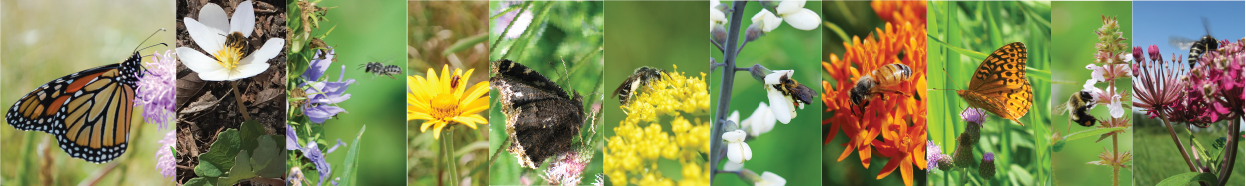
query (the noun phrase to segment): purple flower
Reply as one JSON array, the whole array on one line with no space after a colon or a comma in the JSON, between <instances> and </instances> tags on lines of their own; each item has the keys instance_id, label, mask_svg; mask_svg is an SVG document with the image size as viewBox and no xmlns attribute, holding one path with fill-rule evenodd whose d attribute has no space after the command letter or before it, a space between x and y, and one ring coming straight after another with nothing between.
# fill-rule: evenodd
<instances>
[{"instance_id":1,"label":"purple flower","mask_svg":"<svg viewBox=\"0 0 1246 186\"><path fill-rule=\"evenodd\" d=\"M301 151L304 157L308 159L314 164L319 176L319 181L317 185L321 185L325 179L329 177L331 170L330 164L325 159L324 154L331 153L341 146L347 145L339 139L337 139L337 144L328 148L323 154L321 151L315 141L308 140L306 147L299 147L297 135L292 131L294 130L291 126L287 125L287 143L286 148L289 150L297 150Z\"/></svg>"},{"instance_id":2,"label":"purple flower","mask_svg":"<svg viewBox=\"0 0 1246 186\"><path fill-rule=\"evenodd\" d=\"M157 142L162 145L157 149L156 156L157 162L156 167L165 178L172 177L176 178L175 174L176 172L176 161L173 154L172 150L175 146L176 140L175 134L177 130L170 130L165 136L165 137Z\"/></svg>"},{"instance_id":3,"label":"purple flower","mask_svg":"<svg viewBox=\"0 0 1246 186\"><path fill-rule=\"evenodd\" d=\"M1145 61L1145 59L1143 53L1143 49L1139 46L1135 46L1133 49L1132 54L1136 62L1137 61Z\"/></svg>"},{"instance_id":4,"label":"purple flower","mask_svg":"<svg viewBox=\"0 0 1246 186\"><path fill-rule=\"evenodd\" d=\"M1162 56L1157 46L1158 45L1150 45L1148 48L1148 54L1150 57L1152 61L1163 61Z\"/></svg>"},{"instance_id":5,"label":"purple flower","mask_svg":"<svg viewBox=\"0 0 1246 186\"><path fill-rule=\"evenodd\" d=\"M518 9L512 10L501 15L496 18L496 24L494 28L494 31L501 34L509 25L511 29L505 30L506 34L504 37L512 39L517 38L523 34L526 29L533 21L533 9L529 7L528 9L521 14L519 12L522 10ZM511 6L522 6L523 2L520 2L504 7L508 8Z\"/></svg>"},{"instance_id":6,"label":"purple flower","mask_svg":"<svg viewBox=\"0 0 1246 186\"><path fill-rule=\"evenodd\" d=\"M322 52L326 50L316 50L316 54L314 55L307 68L301 76L305 81L318 81L320 78L327 70L334 59L335 55L335 51L330 47L327 54Z\"/></svg>"},{"instance_id":7,"label":"purple flower","mask_svg":"<svg viewBox=\"0 0 1246 186\"><path fill-rule=\"evenodd\" d=\"M962 119L963 120L970 123L980 124L984 122L985 120L985 114L983 110L971 107L964 110L960 115Z\"/></svg>"},{"instance_id":8,"label":"purple flower","mask_svg":"<svg viewBox=\"0 0 1246 186\"><path fill-rule=\"evenodd\" d=\"M1199 65L1186 74L1187 86L1182 89L1186 96L1173 106L1174 120L1188 122L1199 127L1207 127L1209 123L1232 119L1243 114L1241 109L1234 109L1243 107L1243 90L1246 85L1242 82L1243 48L1243 39L1235 43L1230 43L1226 40L1221 42L1221 47L1215 50L1209 51L1198 59Z\"/></svg>"},{"instance_id":9,"label":"purple flower","mask_svg":"<svg viewBox=\"0 0 1246 186\"><path fill-rule=\"evenodd\" d=\"M305 91L308 99L303 106L304 115L308 116L313 122L323 124L325 120L331 118L341 112L345 112L345 110L334 105L350 98L350 94L345 93L345 91L351 83L354 83L354 79L347 79L343 81L345 70L345 65L343 65L340 78L335 82L327 81L321 82L309 81L309 86Z\"/></svg>"},{"instance_id":10,"label":"purple flower","mask_svg":"<svg viewBox=\"0 0 1246 186\"><path fill-rule=\"evenodd\" d=\"M167 50L165 54L155 53L152 58L152 62L146 64L144 74L138 83L138 90L134 102L134 106L142 106L143 110L142 114L146 122L158 124L158 129L163 129L175 118L174 113L176 108L175 89L175 84L176 54L171 50Z\"/></svg>"},{"instance_id":11,"label":"purple flower","mask_svg":"<svg viewBox=\"0 0 1246 186\"><path fill-rule=\"evenodd\" d=\"M927 164L927 169L928 173L932 173L939 167L938 161L943 157L942 154L941 147L932 141L928 140L926 144L927 144L926 150Z\"/></svg>"}]
</instances>

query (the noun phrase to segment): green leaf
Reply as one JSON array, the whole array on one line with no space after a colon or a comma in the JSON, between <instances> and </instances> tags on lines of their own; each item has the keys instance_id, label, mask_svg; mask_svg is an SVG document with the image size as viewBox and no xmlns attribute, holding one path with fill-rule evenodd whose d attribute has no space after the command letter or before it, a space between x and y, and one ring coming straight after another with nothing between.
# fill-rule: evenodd
<instances>
[{"instance_id":1,"label":"green leaf","mask_svg":"<svg viewBox=\"0 0 1246 186\"><path fill-rule=\"evenodd\" d=\"M249 120L242 123L240 127L241 139L240 145L242 150L255 151L257 145L256 140L259 136L264 135L265 131L261 124L254 120Z\"/></svg>"},{"instance_id":2,"label":"green leaf","mask_svg":"<svg viewBox=\"0 0 1246 186\"><path fill-rule=\"evenodd\" d=\"M447 55L466 49L470 48L475 45L482 42L487 41L488 37L488 33L482 33L477 35L466 38L460 39L445 50L442 55Z\"/></svg>"},{"instance_id":3,"label":"green leaf","mask_svg":"<svg viewBox=\"0 0 1246 186\"><path fill-rule=\"evenodd\" d=\"M936 43L940 44L944 47L952 50L963 55L965 55L976 61L980 61L984 59L988 56L987 54L978 52L971 50L958 47L952 46L932 36L928 35L928 38Z\"/></svg>"},{"instance_id":4,"label":"green leaf","mask_svg":"<svg viewBox=\"0 0 1246 186\"><path fill-rule=\"evenodd\" d=\"M1223 148L1226 146L1227 138L1225 137L1219 137L1221 138L1217 138L1213 143L1213 148L1215 148L1217 150L1225 149Z\"/></svg>"},{"instance_id":5,"label":"green leaf","mask_svg":"<svg viewBox=\"0 0 1246 186\"><path fill-rule=\"evenodd\" d=\"M193 178L185 183L184 186L209 186L216 185L218 179L215 177L196 177L198 178Z\"/></svg>"},{"instance_id":6,"label":"green leaf","mask_svg":"<svg viewBox=\"0 0 1246 186\"><path fill-rule=\"evenodd\" d=\"M1084 130L1073 133L1065 136L1063 140L1074 140L1087 137L1093 136L1097 136L1118 130L1124 130L1126 127L1116 127L1112 128L1097 128L1088 130Z\"/></svg>"},{"instance_id":7,"label":"green leaf","mask_svg":"<svg viewBox=\"0 0 1246 186\"><path fill-rule=\"evenodd\" d=\"M220 177L224 171L222 170L229 170L234 164L234 159L240 149L239 143L238 132L236 129L228 129L218 134L217 139L211 146L209 151L199 156L199 160L200 164L195 168L196 174L200 176L213 177ZM210 166L206 166L203 164L211 164Z\"/></svg>"},{"instance_id":8,"label":"green leaf","mask_svg":"<svg viewBox=\"0 0 1246 186\"><path fill-rule=\"evenodd\" d=\"M1189 183L1201 181L1213 182L1217 181L1215 175L1211 173L1188 172L1172 176L1167 178L1158 183L1157 186L1181 186L1188 185Z\"/></svg>"},{"instance_id":9,"label":"green leaf","mask_svg":"<svg viewBox=\"0 0 1246 186\"><path fill-rule=\"evenodd\" d=\"M227 186L229 185L233 185L241 180L252 178L256 176L253 171L251 164L249 153L247 153L247 150L241 150L235 158L235 162L234 166L230 169L229 176L223 181L218 183L217 185Z\"/></svg>"},{"instance_id":10,"label":"green leaf","mask_svg":"<svg viewBox=\"0 0 1246 186\"><path fill-rule=\"evenodd\" d=\"M356 179L355 181L356 173L357 165L356 165L358 157L359 151L359 143L366 128L365 124L360 130L355 140L350 144L350 148L345 159L343 164L345 168L343 169L342 182L338 182L343 186L351 186L355 185Z\"/></svg>"},{"instance_id":11,"label":"green leaf","mask_svg":"<svg viewBox=\"0 0 1246 186\"><path fill-rule=\"evenodd\" d=\"M253 168L258 176L269 178L280 178L285 169L284 158L284 147L276 144L277 136L270 135L259 136L257 149L252 154L251 159Z\"/></svg>"}]
</instances>

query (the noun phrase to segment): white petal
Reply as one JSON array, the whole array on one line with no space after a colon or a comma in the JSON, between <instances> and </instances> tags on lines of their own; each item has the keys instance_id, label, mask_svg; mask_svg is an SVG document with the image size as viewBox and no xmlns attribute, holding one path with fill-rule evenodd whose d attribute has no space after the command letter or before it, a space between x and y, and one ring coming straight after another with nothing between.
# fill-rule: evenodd
<instances>
[{"instance_id":1,"label":"white petal","mask_svg":"<svg viewBox=\"0 0 1246 186\"><path fill-rule=\"evenodd\" d=\"M767 96L771 105L770 109L771 109L773 114L778 121L785 124L789 123L792 118L795 117L795 109L787 97L782 94L779 90L775 89L771 86L764 86L767 92Z\"/></svg>"},{"instance_id":2,"label":"white petal","mask_svg":"<svg viewBox=\"0 0 1246 186\"><path fill-rule=\"evenodd\" d=\"M783 14L783 19L794 28L802 30L812 30L817 28L821 20L817 14L811 10L802 8L801 10L796 12L787 14Z\"/></svg>"},{"instance_id":3,"label":"white petal","mask_svg":"<svg viewBox=\"0 0 1246 186\"><path fill-rule=\"evenodd\" d=\"M741 163L736 163L731 161L727 161L729 162L726 162L723 168L724 170L729 171L737 171L742 169L743 168L743 164Z\"/></svg>"},{"instance_id":4,"label":"white petal","mask_svg":"<svg viewBox=\"0 0 1246 186\"><path fill-rule=\"evenodd\" d=\"M711 15L710 16L710 21L711 19L710 26L710 31L712 32L715 25L721 24L725 22L727 22L727 18L726 18L724 13L714 8L710 8Z\"/></svg>"},{"instance_id":5,"label":"white petal","mask_svg":"<svg viewBox=\"0 0 1246 186\"><path fill-rule=\"evenodd\" d=\"M208 3L201 9L198 16L196 20L203 25L215 30L216 33L225 33L230 27L228 18L226 13L219 5L212 3Z\"/></svg>"},{"instance_id":6,"label":"white petal","mask_svg":"<svg viewBox=\"0 0 1246 186\"><path fill-rule=\"evenodd\" d=\"M188 18L184 18L184 24L188 32L195 44L205 51L208 52L214 52L222 50L225 39L224 33L203 24L193 19L186 17Z\"/></svg>"},{"instance_id":7,"label":"white petal","mask_svg":"<svg viewBox=\"0 0 1246 186\"><path fill-rule=\"evenodd\" d=\"M733 111L733 112L730 116L729 114L728 120L731 121L737 125L740 125L740 129L744 127L740 121L739 118L739 111L737 110L738 111Z\"/></svg>"},{"instance_id":8,"label":"white petal","mask_svg":"<svg viewBox=\"0 0 1246 186\"><path fill-rule=\"evenodd\" d=\"M240 60L239 64L240 66L255 63L265 63L269 60L277 56L283 50L284 46L284 39L280 38L271 38L261 47L253 52L252 52L250 56L247 56Z\"/></svg>"},{"instance_id":9,"label":"white petal","mask_svg":"<svg viewBox=\"0 0 1246 186\"><path fill-rule=\"evenodd\" d=\"M252 77L257 75L267 70L270 64L261 62L259 63L254 63L243 65L241 64L233 70L235 71L231 73L229 81Z\"/></svg>"},{"instance_id":10,"label":"white petal","mask_svg":"<svg viewBox=\"0 0 1246 186\"><path fill-rule=\"evenodd\" d=\"M748 118L744 120L745 125L749 125L748 129L751 136L758 136L772 130L774 126L777 121L774 117L772 112L765 102L761 102L756 110Z\"/></svg>"},{"instance_id":11,"label":"white petal","mask_svg":"<svg viewBox=\"0 0 1246 186\"><path fill-rule=\"evenodd\" d=\"M1104 77L1105 73L1104 67L1100 67L1093 64L1088 64L1085 68L1089 69L1087 70L1092 70L1092 78L1097 81L1101 82L1105 81L1106 78Z\"/></svg>"},{"instance_id":12,"label":"white petal","mask_svg":"<svg viewBox=\"0 0 1246 186\"><path fill-rule=\"evenodd\" d=\"M710 6L712 8L717 6L721 4L721 2L717 0L712 0Z\"/></svg>"},{"instance_id":13,"label":"white petal","mask_svg":"<svg viewBox=\"0 0 1246 186\"><path fill-rule=\"evenodd\" d=\"M740 142L739 144L742 148L741 149L741 155L742 155L744 160L751 160L752 154L751 148L748 144L744 142Z\"/></svg>"},{"instance_id":14,"label":"white petal","mask_svg":"<svg viewBox=\"0 0 1246 186\"><path fill-rule=\"evenodd\" d=\"M220 81L228 79L228 70L216 62L216 60L204 54L203 53L187 47L180 47L175 49L178 54L177 56L182 62L188 68L200 75L201 79L211 81Z\"/></svg>"},{"instance_id":15,"label":"white petal","mask_svg":"<svg viewBox=\"0 0 1246 186\"><path fill-rule=\"evenodd\" d=\"M764 78L764 83L767 84L780 84L780 77L784 75L787 75L790 79L794 74L794 70L774 70Z\"/></svg>"},{"instance_id":16,"label":"white petal","mask_svg":"<svg viewBox=\"0 0 1246 186\"><path fill-rule=\"evenodd\" d=\"M1110 114L1111 114L1113 118L1121 118L1125 112L1122 107L1120 99L1121 99L1121 95L1113 95L1111 101L1109 105Z\"/></svg>"},{"instance_id":17,"label":"white petal","mask_svg":"<svg viewBox=\"0 0 1246 186\"><path fill-rule=\"evenodd\" d=\"M252 3L248 0L243 2L236 7L235 11L232 18L230 20L230 32L241 32L244 37L249 37L252 33L254 29L255 22L255 18L254 11Z\"/></svg>"},{"instance_id":18,"label":"white petal","mask_svg":"<svg viewBox=\"0 0 1246 186\"><path fill-rule=\"evenodd\" d=\"M782 19L778 17L774 14L766 9L763 9L758 13L750 19L753 21L753 24L761 24L760 28L762 28L763 32L769 32L778 27L782 23Z\"/></svg>"},{"instance_id":19,"label":"white petal","mask_svg":"<svg viewBox=\"0 0 1246 186\"><path fill-rule=\"evenodd\" d=\"M736 131L731 131L723 133L723 139L728 142L732 143L743 142L747 134L745 134L743 130L734 130Z\"/></svg>"},{"instance_id":20,"label":"white petal","mask_svg":"<svg viewBox=\"0 0 1246 186\"><path fill-rule=\"evenodd\" d=\"M727 151L728 158L730 162L743 163L744 159L742 151L743 151L743 146L738 144L743 144L742 142L740 143L729 143L728 146L728 153Z\"/></svg>"},{"instance_id":21,"label":"white petal","mask_svg":"<svg viewBox=\"0 0 1246 186\"><path fill-rule=\"evenodd\" d=\"M1094 86L1097 82L1097 80L1092 79L1088 79L1084 85L1083 86L1083 90L1090 90L1092 89L1097 90L1098 88Z\"/></svg>"},{"instance_id":22,"label":"white petal","mask_svg":"<svg viewBox=\"0 0 1246 186\"><path fill-rule=\"evenodd\" d=\"M760 186L781 186L786 184L786 180L778 175L768 171L765 171L761 176L762 180L755 183L755 185Z\"/></svg>"},{"instance_id":23,"label":"white petal","mask_svg":"<svg viewBox=\"0 0 1246 186\"><path fill-rule=\"evenodd\" d=\"M775 9L779 15L794 13L799 11L802 9L806 2L805 0L782 0Z\"/></svg>"}]
</instances>

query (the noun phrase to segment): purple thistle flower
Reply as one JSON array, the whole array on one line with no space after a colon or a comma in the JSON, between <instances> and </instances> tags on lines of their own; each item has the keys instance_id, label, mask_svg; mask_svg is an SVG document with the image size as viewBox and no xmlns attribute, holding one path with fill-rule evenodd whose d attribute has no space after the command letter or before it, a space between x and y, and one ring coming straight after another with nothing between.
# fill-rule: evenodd
<instances>
[{"instance_id":1,"label":"purple thistle flower","mask_svg":"<svg viewBox=\"0 0 1246 186\"><path fill-rule=\"evenodd\" d=\"M336 82L325 81L323 82L309 81L309 87L305 91L308 99L303 106L304 115L308 116L311 121L321 124L326 120L345 110L334 105L350 98L350 94L344 93L351 83L354 83L354 79L346 79L344 82L345 64L341 69L341 75Z\"/></svg>"},{"instance_id":2,"label":"purple thistle flower","mask_svg":"<svg viewBox=\"0 0 1246 186\"><path fill-rule=\"evenodd\" d=\"M175 85L176 53L171 50L167 50L163 55L157 52L153 54L152 61L145 64L146 69L143 76L139 79L137 94L134 101L134 106L142 106L143 110L142 114L146 122L158 124L158 129L164 129L175 118L174 113L176 108L175 89Z\"/></svg>"},{"instance_id":3,"label":"purple thistle flower","mask_svg":"<svg viewBox=\"0 0 1246 186\"><path fill-rule=\"evenodd\" d=\"M980 109L974 108L968 108L963 111L960 115L962 119L963 120L970 123L980 124L984 122L986 117L984 111Z\"/></svg>"},{"instance_id":4,"label":"purple thistle flower","mask_svg":"<svg viewBox=\"0 0 1246 186\"><path fill-rule=\"evenodd\" d=\"M291 126L287 125L287 143L286 148L289 150L298 150L302 152L303 156L311 161L314 165L319 175L319 181L317 185L321 185L326 178L330 176L331 170L330 164L326 160L324 156L325 154L334 152L339 146L345 146L346 144L338 138L337 140L337 144L328 148L323 154L315 141L308 141L306 147L299 147L297 135L292 131L294 130Z\"/></svg>"},{"instance_id":5,"label":"purple thistle flower","mask_svg":"<svg viewBox=\"0 0 1246 186\"><path fill-rule=\"evenodd\" d=\"M173 177L176 181L176 161L173 154L172 150L175 146L176 140L176 130L170 130L165 136L165 137L157 142L162 145L157 149L156 156L157 162L156 167L165 178Z\"/></svg>"}]
</instances>

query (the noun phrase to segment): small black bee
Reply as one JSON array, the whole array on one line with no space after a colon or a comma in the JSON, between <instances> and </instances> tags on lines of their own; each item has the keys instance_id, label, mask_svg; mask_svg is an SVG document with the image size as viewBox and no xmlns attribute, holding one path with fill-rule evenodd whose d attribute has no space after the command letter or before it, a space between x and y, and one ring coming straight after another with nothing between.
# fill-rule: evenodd
<instances>
[{"instance_id":1,"label":"small black bee","mask_svg":"<svg viewBox=\"0 0 1246 186\"><path fill-rule=\"evenodd\" d=\"M384 75L388 76L392 79L396 79L394 75L403 73L401 67L394 65L386 65L382 63L378 62L367 62L369 63L359 65L361 66L359 67L365 69L365 72L374 74L374 76Z\"/></svg>"},{"instance_id":2,"label":"small black bee","mask_svg":"<svg viewBox=\"0 0 1246 186\"><path fill-rule=\"evenodd\" d=\"M1059 105L1055 108L1054 113L1068 113L1070 122L1067 129L1071 130L1071 123L1077 123L1082 126L1088 127L1092 126L1097 122L1097 118L1092 115L1088 114L1088 111L1096 106L1099 100L1093 96L1092 92L1087 90L1083 90L1071 95L1069 99L1065 104Z\"/></svg>"},{"instance_id":3,"label":"small black bee","mask_svg":"<svg viewBox=\"0 0 1246 186\"><path fill-rule=\"evenodd\" d=\"M1207 34L1197 40L1190 39L1179 36L1170 36L1170 44L1182 49L1189 48L1190 52L1188 58L1188 62L1191 68L1195 67L1195 64L1201 55L1209 51L1216 50L1218 47L1218 40L1211 35L1210 30L1210 25L1208 19L1204 16L1203 21Z\"/></svg>"},{"instance_id":4,"label":"small black bee","mask_svg":"<svg viewBox=\"0 0 1246 186\"><path fill-rule=\"evenodd\" d=\"M665 72L665 70L647 66L643 66L634 70L634 73L631 75L613 92L612 97L619 97L620 104L626 106L628 103L632 95L641 87L648 87L650 81L660 80Z\"/></svg>"}]
</instances>

